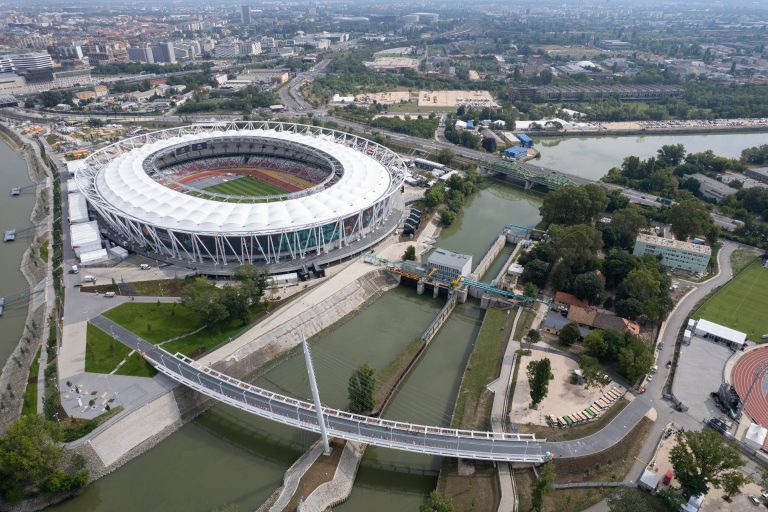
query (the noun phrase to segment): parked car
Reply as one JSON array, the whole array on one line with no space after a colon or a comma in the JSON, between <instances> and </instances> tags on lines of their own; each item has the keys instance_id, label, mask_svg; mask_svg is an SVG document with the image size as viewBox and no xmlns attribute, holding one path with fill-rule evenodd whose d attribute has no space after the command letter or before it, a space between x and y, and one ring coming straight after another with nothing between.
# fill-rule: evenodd
<instances>
[{"instance_id":1,"label":"parked car","mask_svg":"<svg viewBox=\"0 0 768 512\"><path fill-rule=\"evenodd\" d=\"M143 263L139 265L139 268L142 270L148 270L151 268L149 264Z\"/></svg>"},{"instance_id":2,"label":"parked car","mask_svg":"<svg viewBox=\"0 0 768 512\"><path fill-rule=\"evenodd\" d=\"M105 292L104 295L105 298L112 298L116 296L115 292L109 291L110 292Z\"/></svg>"}]
</instances>

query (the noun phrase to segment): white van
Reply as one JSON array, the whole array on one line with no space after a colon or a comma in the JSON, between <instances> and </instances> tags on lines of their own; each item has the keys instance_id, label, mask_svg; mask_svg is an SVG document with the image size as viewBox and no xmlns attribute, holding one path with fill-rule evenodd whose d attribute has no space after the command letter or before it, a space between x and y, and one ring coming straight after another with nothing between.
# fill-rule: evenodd
<instances>
[{"instance_id":1,"label":"white van","mask_svg":"<svg viewBox=\"0 0 768 512\"><path fill-rule=\"evenodd\" d=\"M95 283L96 281L96 277L91 275L86 275L83 279L84 282L90 282Z\"/></svg>"},{"instance_id":2,"label":"white van","mask_svg":"<svg viewBox=\"0 0 768 512\"><path fill-rule=\"evenodd\" d=\"M112 298L116 296L115 292L109 291L110 292L105 292L104 295L105 298Z\"/></svg>"},{"instance_id":3,"label":"white van","mask_svg":"<svg viewBox=\"0 0 768 512\"><path fill-rule=\"evenodd\" d=\"M77 265L73 265L71 268L71 273L73 274L77 274L79 273L79 269Z\"/></svg>"},{"instance_id":4,"label":"white van","mask_svg":"<svg viewBox=\"0 0 768 512\"><path fill-rule=\"evenodd\" d=\"M142 270L148 270L151 268L149 264L143 263L139 265L139 268Z\"/></svg>"}]
</instances>

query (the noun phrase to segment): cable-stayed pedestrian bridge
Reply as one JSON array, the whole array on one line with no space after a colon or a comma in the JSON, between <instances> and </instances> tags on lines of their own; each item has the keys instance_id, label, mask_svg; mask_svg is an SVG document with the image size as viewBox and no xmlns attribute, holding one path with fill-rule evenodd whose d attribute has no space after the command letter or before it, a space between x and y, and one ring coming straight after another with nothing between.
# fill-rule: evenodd
<instances>
[{"instance_id":1,"label":"cable-stayed pedestrian bridge","mask_svg":"<svg viewBox=\"0 0 768 512\"><path fill-rule=\"evenodd\" d=\"M533 434L514 434L461 430L414 424L364 416L321 406L324 428L330 436L377 446L425 454L479 460L540 463L548 459L549 455L544 449L544 440L536 439ZM299 400L251 385L217 371L179 353L173 355L157 347L144 347L148 350L143 354L159 372L182 384L218 401L267 419L312 432L320 433L322 429L318 419L317 409L313 403Z\"/></svg>"}]
</instances>

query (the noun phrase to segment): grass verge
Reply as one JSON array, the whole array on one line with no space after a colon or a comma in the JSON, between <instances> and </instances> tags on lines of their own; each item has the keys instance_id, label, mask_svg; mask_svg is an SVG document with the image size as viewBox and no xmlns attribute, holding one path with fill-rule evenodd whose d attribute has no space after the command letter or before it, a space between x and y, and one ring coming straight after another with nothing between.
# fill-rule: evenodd
<instances>
[{"instance_id":1,"label":"grass verge","mask_svg":"<svg viewBox=\"0 0 768 512\"><path fill-rule=\"evenodd\" d=\"M113 371L120 362L130 353L130 349L105 332L89 323L87 326L86 341L85 371L89 372L107 374Z\"/></svg>"},{"instance_id":2,"label":"grass verge","mask_svg":"<svg viewBox=\"0 0 768 512\"><path fill-rule=\"evenodd\" d=\"M37 382L39 370L39 366L40 348L37 352L30 367L29 375L23 398L23 402L21 415L37 415L37 403L38 389Z\"/></svg>"},{"instance_id":3,"label":"grass verge","mask_svg":"<svg viewBox=\"0 0 768 512\"><path fill-rule=\"evenodd\" d=\"M421 345L421 340L418 338L414 338L389 364L377 372L376 379L375 401L378 409L386 397L389 391L396 383L402 373L419 350Z\"/></svg>"},{"instance_id":4,"label":"grass verge","mask_svg":"<svg viewBox=\"0 0 768 512\"><path fill-rule=\"evenodd\" d=\"M490 426L490 416L493 394L487 389L486 385L498 377L504 353L516 312L510 310L488 309L486 313L464 373L456 404L452 421L453 428L484 430Z\"/></svg>"}]
</instances>

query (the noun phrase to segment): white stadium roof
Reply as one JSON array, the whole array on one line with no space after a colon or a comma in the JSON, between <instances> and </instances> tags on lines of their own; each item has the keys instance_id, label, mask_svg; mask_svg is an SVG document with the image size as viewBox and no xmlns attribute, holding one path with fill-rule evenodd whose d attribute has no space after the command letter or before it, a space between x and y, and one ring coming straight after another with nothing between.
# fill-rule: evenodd
<instances>
[{"instance_id":1,"label":"white stadium roof","mask_svg":"<svg viewBox=\"0 0 768 512\"><path fill-rule=\"evenodd\" d=\"M392 177L384 165L361 152L333 141L313 136L291 132L270 130L240 130L236 132L216 131L184 134L145 144L113 159L96 177L97 191L107 203L127 217L159 227L173 230L214 233L233 232L256 232L290 230L317 225L355 214L384 197L390 189ZM153 153L180 143L244 136L290 140L330 154L342 164L344 173L338 182L327 188L310 195L273 202L253 203L222 202L188 195L164 186L147 175L142 164Z\"/></svg>"}]
</instances>

